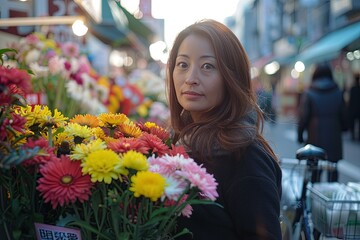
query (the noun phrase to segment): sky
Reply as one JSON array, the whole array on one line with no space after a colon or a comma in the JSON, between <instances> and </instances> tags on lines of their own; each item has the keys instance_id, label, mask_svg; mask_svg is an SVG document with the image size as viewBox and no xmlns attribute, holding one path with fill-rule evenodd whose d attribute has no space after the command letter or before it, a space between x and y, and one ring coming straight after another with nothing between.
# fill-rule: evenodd
<instances>
[{"instance_id":1,"label":"sky","mask_svg":"<svg viewBox=\"0 0 360 240\"><path fill-rule=\"evenodd\" d=\"M152 0L152 14L154 18L164 19L164 27L165 41L169 47L171 46L177 34L183 29L189 25L199 20L206 18L211 18L223 22L225 18L234 14L239 0Z\"/></svg>"}]
</instances>

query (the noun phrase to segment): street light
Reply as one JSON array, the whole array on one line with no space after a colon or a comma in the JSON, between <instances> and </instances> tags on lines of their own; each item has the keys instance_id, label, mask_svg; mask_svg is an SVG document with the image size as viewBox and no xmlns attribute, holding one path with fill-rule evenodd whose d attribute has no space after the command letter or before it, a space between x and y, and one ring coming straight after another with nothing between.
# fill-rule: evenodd
<instances>
[{"instance_id":1,"label":"street light","mask_svg":"<svg viewBox=\"0 0 360 240\"><path fill-rule=\"evenodd\" d=\"M265 66L264 69L266 74L271 75L275 74L280 68L280 64L276 61L274 61L270 63Z\"/></svg>"},{"instance_id":2,"label":"street light","mask_svg":"<svg viewBox=\"0 0 360 240\"><path fill-rule=\"evenodd\" d=\"M305 68L305 66L303 62L299 61L297 61L294 66L295 70L299 73L304 72Z\"/></svg>"},{"instance_id":3,"label":"street light","mask_svg":"<svg viewBox=\"0 0 360 240\"><path fill-rule=\"evenodd\" d=\"M72 29L74 34L80 37L85 35L87 33L88 29L88 27L84 24L83 20L79 19L75 21L72 25Z\"/></svg>"}]
</instances>

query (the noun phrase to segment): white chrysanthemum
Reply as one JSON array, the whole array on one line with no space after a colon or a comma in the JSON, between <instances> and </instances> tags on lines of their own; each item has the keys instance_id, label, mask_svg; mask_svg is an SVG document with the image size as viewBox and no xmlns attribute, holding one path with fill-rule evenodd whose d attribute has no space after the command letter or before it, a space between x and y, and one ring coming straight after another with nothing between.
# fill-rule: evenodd
<instances>
[{"instance_id":1,"label":"white chrysanthemum","mask_svg":"<svg viewBox=\"0 0 360 240\"><path fill-rule=\"evenodd\" d=\"M70 60L71 68L70 72L73 73L75 73L79 71L80 66L79 61L75 58L71 58Z\"/></svg>"},{"instance_id":2,"label":"white chrysanthemum","mask_svg":"<svg viewBox=\"0 0 360 240\"><path fill-rule=\"evenodd\" d=\"M77 101L82 101L82 93L83 89L81 85L78 84L74 81L68 81L67 80L66 85L67 92L71 98Z\"/></svg>"},{"instance_id":3,"label":"white chrysanthemum","mask_svg":"<svg viewBox=\"0 0 360 240\"><path fill-rule=\"evenodd\" d=\"M4 61L3 67L4 66L6 66L8 68L18 68L19 66L18 62L13 60L8 60Z\"/></svg>"},{"instance_id":4,"label":"white chrysanthemum","mask_svg":"<svg viewBox=\"0 0 360 240\"><path fill-rule=\"evenodd\" d=\"M168 199L176 201L178 200L182 193L184 193L187 187L188 183L183 179L177 178L179 179L174 178L170 176L171 177L166 177L166 184L167 184L165 188L165 195Z\"/></svg>"},{"instance_id":5,"label":"white chrysanthemum","mask_svg":"<svg viewBox=\"0 0 360 240\"><path fill-rule=\"evenodd\" d=\"M54 75L66 71L64 67L64 63L65 59L58 56L54 56L49 59L49 72Z\"/></svg>"},{"instance_id":6,"label":"white chrysanthemum","mask_svg":"<svg viewBox=\"0 0 360 240\"><path fill-rule=\"evenodd\" d=\"M41 66L36 62L31 62L29 66L32 71L33 71L37 78L38 77L47 77L49 74L49 68L46 66Z\"/></svg>"},{"instance_id":7,"label":"white chrysanthemum","mask_svg":"<svg viewBox=\"0 0 360 240\"><path fill-rule=\"evenodd\" d=\"M25 63L29 65L31 65L29 64L35 62L39 60L41 54L39 50L35 49L31 49L33 50L30 50L27 54L25 58Z\"/></svg>"}]
</instances>

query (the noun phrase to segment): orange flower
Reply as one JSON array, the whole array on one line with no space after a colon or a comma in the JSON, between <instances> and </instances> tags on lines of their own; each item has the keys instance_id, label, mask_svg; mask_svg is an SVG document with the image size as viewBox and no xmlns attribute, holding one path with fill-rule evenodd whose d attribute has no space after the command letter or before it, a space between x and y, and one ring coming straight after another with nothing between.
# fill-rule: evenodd
<instances>
[{"instance_id":1,"label":"orange flower","mask_svg":"<svg viewBox=\"0 0 360 240\"><path fill-rule=\"evenodd\" d=\"M95 128L99 126L99 121L97 117L93 115L87 114L83 115L77 114L79 115L75 115L71 120L70 118L70 122L75 123L77 123L83 126L87 126L91 128Z\"/></svg>"}]
</instances>

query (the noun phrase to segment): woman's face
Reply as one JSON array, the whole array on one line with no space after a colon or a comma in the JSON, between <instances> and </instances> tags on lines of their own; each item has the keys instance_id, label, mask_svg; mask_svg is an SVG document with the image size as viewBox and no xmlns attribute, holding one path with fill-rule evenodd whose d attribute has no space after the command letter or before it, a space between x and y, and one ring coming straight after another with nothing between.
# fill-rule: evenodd
<instances>
[{"instance_id":1,"label":"woman's face","mask_svg":"<svg viewBox=\"0 0 360 240\"><path fill-rule=\"evenodd\" d=\"M207 112L211 109L221 104L224 94L224 87L223 80L218 69L217 63L212 45L208 39L198 35L190 35L184 39L179 48L173 73L173 78L177 99L180 104L185 110L189 111L194 121L199 120L204 112Z\"/></svg>"}]
</instances>

